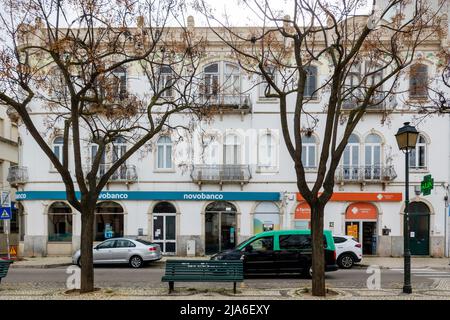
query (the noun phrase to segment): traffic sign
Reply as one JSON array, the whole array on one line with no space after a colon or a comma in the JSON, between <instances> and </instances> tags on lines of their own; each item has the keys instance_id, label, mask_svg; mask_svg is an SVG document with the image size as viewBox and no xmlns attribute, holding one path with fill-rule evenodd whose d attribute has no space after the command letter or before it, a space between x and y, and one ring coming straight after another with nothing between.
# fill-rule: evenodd
<instances>
[{"instance_id":1,"label":"traffic sign","mask_svg":"<svg viewBox=\"0 0 450 320\"><path fill-rule=\"evenodd\" d=\"M11 208L9 207L0 207L0 220L10 220L12 215L11 212Z\"/></svg>"},{"instance_id":2,"label":"traffic sign","mask_svg":"<svg viewBox=\"0 0 450 320\"><path fill-rule=\"evenodd\" d=\"M434 180L431 175L425 175L422 182L421 183L421 191L423 194L424 195L430 195L432 190L434 186Z\"/></svg>"},{"instance_id":3,"label":"traffic sign","mask_svg":"<svg viewBox=\"0 0 450 320\"><path fill-rule=\"evenodd\" d=\"M8 191L1 191L0 203L0 207L11 207L10 192Z\"/></svg>"}]
</instances>

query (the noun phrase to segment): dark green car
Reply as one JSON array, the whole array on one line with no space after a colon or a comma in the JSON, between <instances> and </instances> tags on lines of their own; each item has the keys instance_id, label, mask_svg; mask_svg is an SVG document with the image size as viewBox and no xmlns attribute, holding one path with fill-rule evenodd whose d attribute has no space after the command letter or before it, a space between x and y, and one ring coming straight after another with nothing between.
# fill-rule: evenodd
<instances>
[{"instance_id":1,"label":"dark green car","mask_svg":"<svg viewBox=\"0 0 450 320\"><path fill-rule=\"evenodd\" d=\"M273 273L277 274L288 273L300 273L306 276L311 276L312 272L312 249L311 234L310 230L281 230L277 231L269 231L257 234L238 245L233 249L221 252L212 256L211 260L244 260L244 274L267 273ZM332 232L325 229L324 234L325 262L325 271L335 271L339 268L336 263L336 252Z\"/></svg>"}]
</instances>

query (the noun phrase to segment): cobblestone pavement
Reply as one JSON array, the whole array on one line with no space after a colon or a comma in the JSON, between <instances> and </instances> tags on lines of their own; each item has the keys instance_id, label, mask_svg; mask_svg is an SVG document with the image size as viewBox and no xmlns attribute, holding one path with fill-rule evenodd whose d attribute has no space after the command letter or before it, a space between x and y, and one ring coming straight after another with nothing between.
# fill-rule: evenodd
<instances>
[{"instance_id":1,"label":"cobblestone pavement","mask_svg":"<svg viewBox=\"0 0 450 320\"><path fill-rule=\"evenodd\" d=\"M238 293L234 295L232 289L232 284L224 284L212 287L203 287L198 284L176 284L174 293L168 294L167 285L163 284L153 287L138 285L126 287L111 286L106 283L95 283L99 289L95 292L81 295L76 292L66 289L55 283L30 282L20 283L2 283L0 287L0 300L79 300L163 300L167 299L206 300L224 299L237 300L241 299L256 300L300 300L304 299L351 300L450 300L450 279L435 279L432 286L421 288L416 285L413 286L413 294L409 295L403 294L399 283L388 289L370 290L366 288L353 287L347 283L346 287L329 286L330 291L326 298L311 297L308 283L301 283L298 287L270 288L265 289L250 287L245 283L238 284Z\"/></svg>"}]
</instances>

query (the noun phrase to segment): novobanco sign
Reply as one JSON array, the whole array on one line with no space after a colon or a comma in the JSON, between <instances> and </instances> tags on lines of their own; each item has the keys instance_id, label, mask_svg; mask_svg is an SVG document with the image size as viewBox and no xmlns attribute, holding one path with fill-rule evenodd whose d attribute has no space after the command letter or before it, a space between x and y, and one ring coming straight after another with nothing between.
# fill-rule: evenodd
<instances>
[{"instance_id":1,"label":"novobanco sign","mask_svg":"<svg viewBox=\"0 0 450 320\"><path fill-rule=\"evenodd\" d=\"M209 192L175 191L103 191L99 196L98 200L122 200L135 201L158 200L202 201L258 201L280 201L280 192ZM16 192L16 200L20 201L43 200L65 200L67 199L65 191L25 191L21 192ZM80 192L76 193L78 199L80 199Z\"/></svg>"}]
</instances>

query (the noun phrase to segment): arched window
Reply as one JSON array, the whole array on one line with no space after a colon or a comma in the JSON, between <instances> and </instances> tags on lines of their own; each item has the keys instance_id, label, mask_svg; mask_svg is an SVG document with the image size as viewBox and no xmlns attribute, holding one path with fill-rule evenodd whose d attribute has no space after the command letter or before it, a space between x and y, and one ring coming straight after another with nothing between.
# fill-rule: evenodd
<instances>
[{"instance_id":1,"label":"arched window","mask_svg":"<svg viewBox=\"0 0 450 320\"><path fill-rule=\"evenodd\" d=\"M235 134L228 134L225 138L224 150L223 155L224 159L224 164L227 165L236 165L241 164L241 147L238 136Z\"/></svg>"},{"instance_id":2,"label":"arched window","mask_svg":"<svg viewBox=\"0 0 450 320\"><path fill-rule=\"evenodd\" d=\"M157 144L157 169L172 169L172 142L169 136L162 136L158 139Z\"/></svg>"},{"instance_id":3,"label":"arched window","mask_svg":"<svg viewBox=\"0 0 450 320\"><path fill-rule=\"evenodd\" d=\"M61 136L57 136L53 141L53 151L61 164L63 161L63 156L64 138Z\"/></svg>"},{"instance_id":4,"label":"arched window","mask_svg":"<svg viewBox=\"0 0 450 320\"><path fill-rule=\"evenodd\" d=\"M348 142L345 148L343 156L343 171L344 179L349 180L357 180L359 177L359 159L360 145L360 141L357 135L351 134L348 139Z\"/></svg>"},{"instance_id":5,"label":"arched window","mask_svg":"<svg viewBox=\"0 0 450 320\"><path fill-rule=\"evenodd\" d=\"M48 241L53 242L72 242L72 210L66 203L62 202L55 202L50 205L48 212Z\"/></svg>"},{"instance_id":6,"label":"arched window","mask_svg":"<svg viewBox=\"0 0 450 320\"><path fill-rule=\"evenodd\" d=\"M318 68L315 66L308 66L304 68L307 74L305 85L304 94L305 97L316 98L318 93L314 92L317 90L317 86Z\"/></svg>"},{"instance_id":7,"label":"arched window","mask_svg":"<svg viewBox=\"0 0 450 320\"><path fill-rule=\"evenodd\" d=\"M414 99L427 98L428 94L428 66L423 64L416 64L411 67L410 71L409 90L409 96Z\"/></svg>"},{"instance_id":8,"label":"arched window","mask_svg":"<svg viewBox=\"0 0 450 320\"><path fill-rule=\"evenodd\" d=\"M379 180L381 177L381 146L382 140L380 136L376 134L369 134L365 140L365 180Z\"/></svg>"},{"instance_id":9,"label":"arched window","mask_svg":"<svg viewBox=\"0 0 450 320\"><path fill-rule=\"evenodd\" d=\"M170 66L162 66L160 69L159 89L160 91L164 90L164 91L161 95L161 96L166 98L173 97L173 74L172 70Z\"/></svg>"},{"instance_id":10,"label":"arched window","mask_svg":"<svg viewBox=\"0 0 450 320\"><path fill-rule=\"evenodd\" d=\"M241 90L240 87L241 87L240 82L240 73L239 66L229 63L225 63L224 82L224 92L226 95L230 95L234 96L239 95Z\"/></svg>"},{"instance_id":11,"label":"arched window","mask_svg":"<svg viewBox=\"0 0 450 320\"><path fill-rule=\"evenodd\" d=\"M115 202L111 201L105 201L97 204L95 213L95 228L94 233L95 241L102 241L110 238L119 237L123 237L124 225L124 211L121 205Z\"/></svg>"},{"instance_id":12,"label":"arched window","mask_svg":"<svg viewBox=\"0 0 450 320\"><path fill-rule=\"evenodd\" d=\"M253 234L256 234L261 232L266 231L278 230L280 226L280 219L279 208L272 202L260 202L255 209L254 218L254 222L253 220L254 225Z\"/></svg>"},{"instance_id":13,"label":"arched window","mask_svg":"<svg viewBox=\"0 0 450 320\"><path fill-rule=\"evenodd\" d=\"M277 166L277 158L276 145L275 140L272 134L268 133L260 136L259 145L258 144L259 149L258 156L258 165L260 169L268 169L273 168Z\"/></svg>"},{"instance_id":14,"label":"arched window","mask_svg":"<svg viewBox=\"0 0 450 320\"><path fill-rule=\"evenodd\" d=\"M317 143L316 139L314 135L309 135L311 136L304 135L302 138L302 162L304 167L307 168L316 168L317 166L316 161L317 147Z\"/></svg>"},{"instance_id":15,"label":"arched window","mask_svg":"<svg viewBox=\"0 0 450 320\"><path fill-rule=\"evenodd\" d=\"M203 69L204 73L204 84L203 93L207 96L215 96L218 94L219 90L219 64L217 63L212 63L207 66Z\"/></svg>"},{"instance_id":16,"label":"arched window","mask_svg":"<svg viewBox=\"0 0 450 320\"><path fill-rule=\"evenodd\" d=\"M410 167L414 169L426 169L427 167L427 142L424 136L423 135L419 135L416 145L415 149L412 149L410 154L409 157L410 163Z\"/></svg>"}]
</instances>

